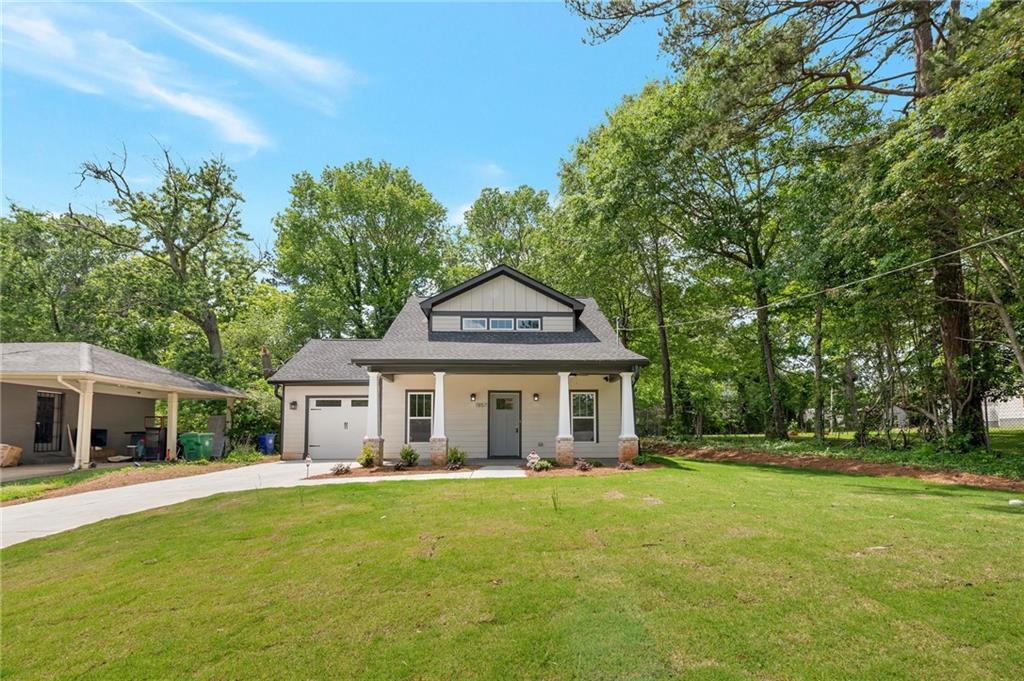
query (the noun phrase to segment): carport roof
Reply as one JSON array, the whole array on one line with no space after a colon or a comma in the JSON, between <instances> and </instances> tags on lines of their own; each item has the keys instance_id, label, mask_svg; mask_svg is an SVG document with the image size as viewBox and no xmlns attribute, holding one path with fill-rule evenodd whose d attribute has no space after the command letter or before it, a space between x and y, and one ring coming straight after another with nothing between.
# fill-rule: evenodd
<instances>
[{"instance_id":1,"label":"carport roof","mask_svg":"<svg viewBox=\"0 0 1024 681\"><path fill-rule=\"evenodd\" d=\"M82 342L42 342L38 343L0 343L0 379L5 380L58 377L91 380L169 392L178 392L184 396L215 399L245 397L243 392L220 384L153 364L91 344Z\"/></svg>"}]
</instances>

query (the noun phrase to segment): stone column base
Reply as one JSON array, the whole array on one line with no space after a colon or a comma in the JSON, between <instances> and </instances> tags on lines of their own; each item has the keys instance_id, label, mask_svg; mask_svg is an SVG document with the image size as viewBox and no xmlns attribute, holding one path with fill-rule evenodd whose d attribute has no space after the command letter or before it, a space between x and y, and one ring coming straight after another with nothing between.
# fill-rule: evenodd
<instances>
[{"instance_id":1,"label":"stone column base","mask_svg":"<svg viewBox=\"0 0 1024 681\"><path fill-rule=\"evenodd\" d=\"M447 464L448 440L446 437L431 437L429 445L429 455L430 463L435 466L444 466Z\"/></svg>"},{"instance_id":2,"label":"stone column base","mask_svg":"<svg viewBox=\"0 0 1024 681\"><path fill-rule=\"evenodd\" d=\"M373 454L374 465L379 467L383 465L383 457L384 439L379 437L375 438L368 437L364 437L363 443L364 448L369 447Z\"/></svg>"},{"instance_id":3,"label":"stone column base","mask_svg":"<svg viewBox=\"0 0 1024 681\"><path fill-rule=\"evenodd\" d=\"M635 437L620 437L618 441L618 458L619 462L629 462L639 454L639 438Z\"/></svg>"},{"instance_id":4,"label":"stone column base","mask_svg":"<svg viewBox=\"0 0 1024 681\"><path fill-rule=\"evenodd\" d=\"M564 467L572 467L575 461L574 450L574 437L557 437L555 444L555 460L558 465Z\"/></svg>"}]
</instances>

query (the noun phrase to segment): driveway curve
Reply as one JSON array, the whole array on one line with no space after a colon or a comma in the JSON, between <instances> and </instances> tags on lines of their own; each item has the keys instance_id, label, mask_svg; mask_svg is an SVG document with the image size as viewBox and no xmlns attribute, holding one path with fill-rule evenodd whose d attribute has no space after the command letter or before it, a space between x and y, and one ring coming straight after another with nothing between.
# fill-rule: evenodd
<instances>
[{"instance_id":1,"label":"driveway curve","mask_svg":"<svg viewBox=\"0 0 1024 681\"><path fill-rule=\"evenodd\" d=\"M179 478L163 480L34 501L0 508L0 548L69 530L110 518L175 504L220 493L305 485L367 483L383 481L413 481L447 479L471 479L505 477L526 477L522 469L509 466L488 466L475 470L386 477L343 477L320 479L306 479L306 466L301 462L274 462ZM335 462L320 462L311 464L309 474L313 476L329 472Z\"/></svg>"}]
</instances>

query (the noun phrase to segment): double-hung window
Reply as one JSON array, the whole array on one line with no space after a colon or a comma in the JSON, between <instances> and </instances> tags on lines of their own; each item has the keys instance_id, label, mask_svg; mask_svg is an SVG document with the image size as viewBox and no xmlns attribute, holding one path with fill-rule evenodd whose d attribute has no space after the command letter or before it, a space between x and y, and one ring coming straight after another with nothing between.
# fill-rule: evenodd
<instances>
[{"instance_id":1,"label":"double-hung window","mask_svg":"<svg viewBox=\"0 0 1024 681\"><path fill-rule=\"evenodd\" d=\"M509 331L513 330L513 324L514 320L511 318L499 318L493 317L489 319L490 325L490 330Z\"/></svg>"},{"instance_id":2,"label":"double-hung window","mask_svg":"<svg viewBox=\"0 0 1024 681\"><path fill-rule=\"evenodd\" d=\"M406 442L429 442L432 430L432 414L433 392L408 392L407 397L407 417Z\"/></svg>"},{"instance_id":3,"label":"double-hung window","mask_svg":"<svg viewBox=\"0 0 1024 681\"><path fill-rule=\"evenodd\" d=\"M576 442L597 442L597 393L592 391L571 391L571 403L572 425L573 437Z\"/></svg>"}]
</instances>

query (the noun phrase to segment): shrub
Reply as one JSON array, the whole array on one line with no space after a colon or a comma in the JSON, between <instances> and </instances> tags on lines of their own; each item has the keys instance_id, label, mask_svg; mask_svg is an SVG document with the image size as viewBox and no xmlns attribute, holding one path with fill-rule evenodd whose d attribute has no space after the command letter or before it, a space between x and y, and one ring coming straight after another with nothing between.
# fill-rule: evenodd
<instances>
[{"instance_id":1,"label":"shrub","mask_svg":"<svg viewBox=\"0 0 1024 681\"><path fill-rule=\"evenodd\" d=\"M635 466L642 466L646 464L650 459L650 455L643 453L641 453L634 457L631 463Z\"/></svg>"},{"instance_id":2,"label":"shrub","mask_svg":"<svg viewBox=\"0 0 1024 681\"><path fill-rule=\"evenodd\" d=\"M336 476L345 475L351 473L351 464L347 463L339 463L334 465L331 469L331 473Z\"/></svg>"},{"instance_id":3,"label":"shrub","mask_svg":"<svg viewBox=\"0 0 1024 681\"><path fill-rule=\"evenodd\" d=\"M400 451L399 458L403 467L411 467L416 466L420 456L418 452L409 445L405 444Z\"/></svg>"},{"instance_id":4,"label":"shrub","mask_svg":"<svg viewBox=\"0 0 1024 681\"><path fill-rule=\"evenodd\" d=\"M464 451L457 447L453 447L448 450L447 457L448 469L457 469L462 467L465 463L466 455Z\"/></svg>"},{"instance_id":5,"label":"shrub","mask_svg":"<svg viewBox=\"0 0 1024 681\"><path fill-rule=\"evenodd\" d=\"M603 462L601 460L597 459L591 459L587 462L594 468L599 468L604 466Z\"/></svg>"},{"instance_id":6,"label":"shrub","mask_svg":"<svg viewBox=\"0 0 1024 681\"><path fill-rule=\"evenodd\" d=\"M533 470L537 472L541 472L553 469L554 465L550 461L546 459L542 459L534 463Z\"/></svg>"},{"instance_id":7,"label":"shrub","mask_svg":"<svg viewBox=\"0 0 1024 681\"><path fill-rule=\"evenodd\" d=\"M233 448L231 452L225 457L225 461L233 463L253 463L263 461L264 457L259 451L250 445L240 445Z\"/></svg>"},{"instance_id":8,"label":"shrub","mask_svg":"<svg viewBox=\"0 0 1024 681\"><path fill-rule=\"evenodd\" d=\"M592 466L587 460L580 458L575 459L574 467L576 470L585 472L592 470Z\"/></svg>"},{"instance_id":9,"label":"shrub","mask_svg":"<svg viewBox=\"0 0 1024 681\"><path fill-rule=\"evenodd\" d=\"M365 445L362 449L360 455L357 459L357 463L364 468L371 468L374 464L374 451L369 445Z\"/></svg>"},{"instance_id":10,"label":"shrub","mask_svg":"<svg viewBox=\"0 0 1024 681\"><path fill-rule=\"evenodd\" d=\"M209 465L211 463L209 459L202 458L193 461L187 462L192 465L203 466Z\"/></svg>"}]
</instances>

